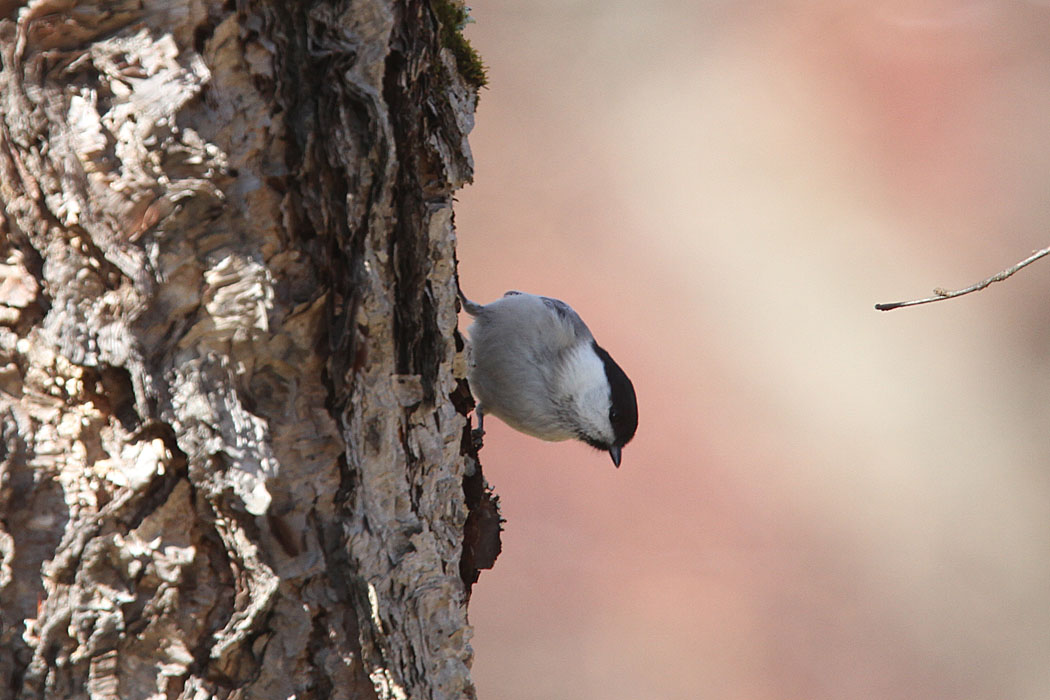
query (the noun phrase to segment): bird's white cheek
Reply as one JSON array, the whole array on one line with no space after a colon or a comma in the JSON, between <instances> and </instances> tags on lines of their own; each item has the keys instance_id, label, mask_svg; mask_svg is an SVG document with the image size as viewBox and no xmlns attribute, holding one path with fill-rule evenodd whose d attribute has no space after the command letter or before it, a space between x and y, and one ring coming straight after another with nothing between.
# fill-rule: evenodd
<instances>
[{"instance_id":1,"label":"bird's white cheek","mask_svg":"<svg viewBox=\"0 0 1050 700\"><path fill-rule=\"evenodd\" d=\"M560 378L561 385L565 393L565 401L573 407L574 421L578 430L593 438L610 442L614 439L609 421L610 398L608 384L603 363L588 345L582 344L569 355Z\"/></svg>"}]
</instances>

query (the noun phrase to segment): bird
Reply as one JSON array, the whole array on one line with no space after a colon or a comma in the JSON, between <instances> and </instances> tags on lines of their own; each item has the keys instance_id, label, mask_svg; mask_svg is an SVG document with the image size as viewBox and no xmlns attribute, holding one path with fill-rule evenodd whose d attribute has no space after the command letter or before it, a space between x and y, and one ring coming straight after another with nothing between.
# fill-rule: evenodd
<instances>
[{"instance_id":1,"label":"bird","mask_svg":"<svg viewBox=\"0 0 1050 700\"><path fill-rule=\"evenodd\" d=\"M635 436L638 420L637 397L631 380L605 349L598 345L586 324L568 304L560 300L512 290L484 306L471 301L459 290L464 311L474 319L468 330L471 343L467 379L476 403L478 426L473 435L479 440L484 433L484 416L492 414L516 430L547 441L578 440L610 454L615 467L620 467L623 447Z\"/></svg>"}]
</instances>

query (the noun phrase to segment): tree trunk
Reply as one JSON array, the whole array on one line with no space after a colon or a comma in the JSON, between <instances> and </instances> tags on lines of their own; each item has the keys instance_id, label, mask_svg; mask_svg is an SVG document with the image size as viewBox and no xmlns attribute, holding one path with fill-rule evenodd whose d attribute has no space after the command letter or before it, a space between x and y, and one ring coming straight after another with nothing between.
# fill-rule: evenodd
<instances>
[{"instance_id":1,"label":"tree trunk","mask_svg":"<svg viewBox=\"0 0 1050 700\"><path fill-rule=\"evenodd\" d=\"M498 552L498 511L484 484L464 416L470 406L457 321L452 193L472 176L468 143L477 88L463 80L470 63L443 0L321 0L305 4L287 0L0 0L0 690L0 698L471 698L469 627L465 614L470 586Z\"/></svg>"}]
</instances>

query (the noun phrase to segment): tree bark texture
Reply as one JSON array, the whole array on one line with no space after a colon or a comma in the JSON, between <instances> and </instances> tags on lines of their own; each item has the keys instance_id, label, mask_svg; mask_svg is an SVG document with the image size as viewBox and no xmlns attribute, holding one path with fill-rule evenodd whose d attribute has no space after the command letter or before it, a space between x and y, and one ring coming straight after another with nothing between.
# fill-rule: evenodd
<instances>
[{"instance_id":1,"label":"tree bark texture","mask_svg":"<svg viewBox=\"0 0 1050 700\"><path fill-rule=\"evenodd\" d=\"M470 586L498 552L498 510L486 488L469 437L462 340L457 333L452 193L472 176L468 144L476 92L462 81L427 0L32 0L0 4L0 698L472 698L470 627L465 616Z\"/></svg>"}]
</instances>

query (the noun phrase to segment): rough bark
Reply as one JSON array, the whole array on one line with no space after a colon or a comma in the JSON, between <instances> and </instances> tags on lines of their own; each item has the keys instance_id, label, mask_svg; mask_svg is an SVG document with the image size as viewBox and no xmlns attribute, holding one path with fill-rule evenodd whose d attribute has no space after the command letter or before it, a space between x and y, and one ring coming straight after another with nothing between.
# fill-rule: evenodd
<instances>
[{"instance_id":1,"label":"rough bark","mask_svg":"<svg viewBox=\"0 0 1050 700\"><path fill-rule=\"evenodd\" d=\"M498 511L486 489L468 437L462 342L456 331L452 193L472 175L467 141L476 94L460 77L430 5L425 0L361 0L300 3L283 0L0 0L0 697L37 698L473 698L466 605L470 586L498 551Z\"/></svg>"}]
</instances>

